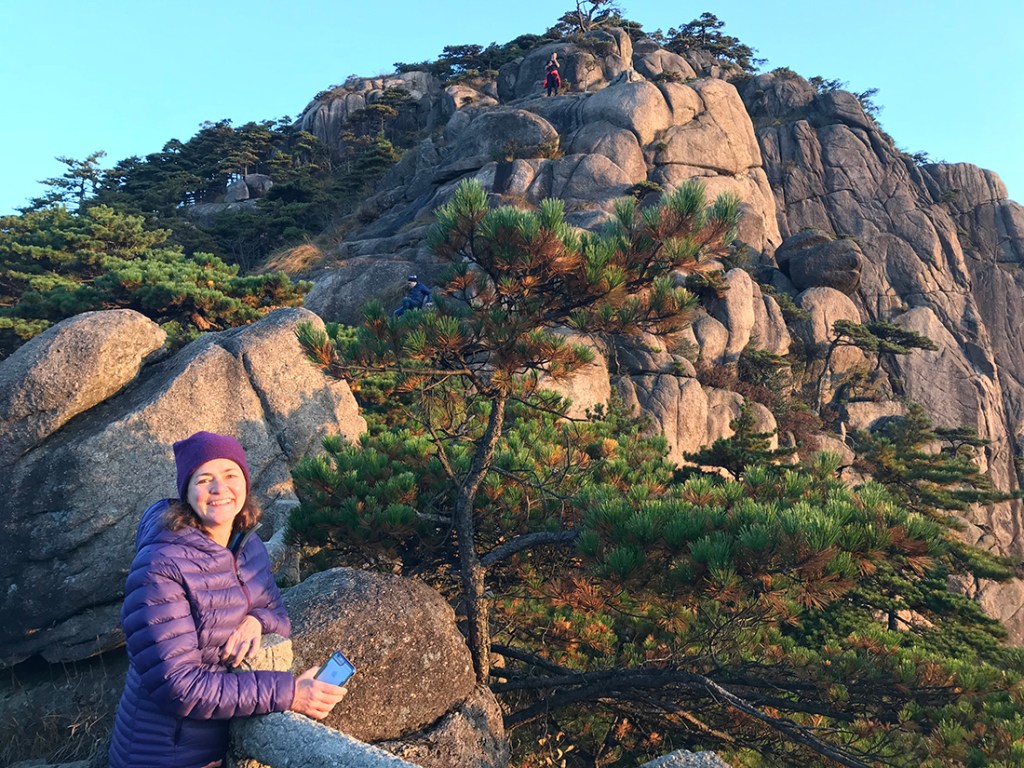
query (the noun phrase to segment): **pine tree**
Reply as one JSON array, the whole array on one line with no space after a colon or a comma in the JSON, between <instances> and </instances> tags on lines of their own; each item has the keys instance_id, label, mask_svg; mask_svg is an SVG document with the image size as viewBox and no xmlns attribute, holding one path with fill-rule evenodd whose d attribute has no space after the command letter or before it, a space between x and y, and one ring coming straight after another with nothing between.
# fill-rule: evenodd
<instances>
[{"instance_id":1,"label":"pine tree","mask_svg":"<svg viewBox=\"0 0 1024 768\"><path fill-rule=\"evenodd\" d=\"M474 181L459 185L450 202L436 211L438 222L427 240L437 255L453 262L432 312L410 312L398 319L388 316L378 304L370 306L356 340L343 349L307 332L302 339L314 358L334 375L350 377L361 372L394 372L400 376L398 387L430 394L417 413L441 450L438 457L454 486L451 502L470 645L479 681L488 679L490 635L485 579L473 509L475 501L494 464L510 403L530 399L541 371L554 380L564 379L593 358L589 348L566 341L561 329L598 333L650 331L666 335L680 331L694 302L692 295L671 285L668 273L683 267L700 268L702 260L725 251L738 216L738 200L723 196L707 208L702 184L694 181L678 189L661 207L641 210L633 198L619 201L611 228L602 236L580 235L565 223L561 201L545 200L536 214L506 206L488 211L486 192ZM457 467L446 436L458 435L457 444L468 443L469 466ZM450 410L467 399L474 407Z\"/></svg>"},{"instance_id":2,"label":"pine tree","mask_svg":"<svg viewBox=\"0 0 1024 768\"><path fill-rule=\"evenodd\" d=\"M700 466L718 467L724 469L734 478L738 478L750 467L785 463L796 451L796 447L780 448L771 448L771 442L775 432L756 432L756 421L750 404L744 400L740 415L729 423L734 433L731 437L718 439L710 446L693 453L686 454L686 460Z\"/></svg>"},{"instance_id":3,"label":"pine tree","mask_svg":"<svg viewBox=\"0 0 1024 768\"><path fill-rule=\"evenodd\" d=\"M421 576L461 601L477 672L502 698L508 727L520 735L548 727L569 735L568 765L631 764L679 747L715 747L737 765L949 765L1012 765L1018 751L1024 656L1005 646L1005 631L969 599L948 590L951 576L1006 578L1008 564L958 541L944 516L923 514L877 483L851 491L837 476L838 460L824 455L808 466L781 466L765 453L765 436L740 423L733 479L696 474L684 477L665 461L665 441L614 401L584 422L565 418L565 402L538 389L537 372L566 376L589 356L558 333L563 326L587 331L677 330L693 299L659 279L669 269L721 250L733 216L728 200L707 214L697 185L678 191L658 210L621 203L611 229L595 237L566 229L557 203L548 202L536 213L488 208L482 188L463 185L439 214L430 243L455 262L437 294L437 309L392 317L373 305L359 329L301 330L301 340L313 359L357 388L372 426L358 448L328 440L324 454L306 459L294 472L301 505L291 521L291 536L322 548L320 565L346 561ZM959 430L949 436L961 446L974 439ZM490 669L491 650L500 654L504 665Z\"/></svg>"},{"instance_id":4,"label":"pine tree","mask_svg":"<svg viewBox=\"0 0 1024 768\"><path fill-rule=\"evenodd\" d=\"M875 370L880 369L884 355L907 355L915 349L933 351L938 349L931 339L913 331L907 330L887 321L874 321L863 325L847 320L838 320L833 324L830 342L825 352L822 372L818 378L816 392L817 408L820 412L824 405L824 396L826 385L835 351L842 347L852 347L876 356Z\"/></svg>"},{"instance_id":5,"label":"pine tree","mask_svg":"<svg viewBox=\"0 0 1024 768\"><path fill-rule=\"evenodd\" d=\"M99 149L80 161L69 157L57 157L57 161L67 166L68 171L58 177L54 177L38 182L50 188L43 196L32 200L22 211L28 211L60 205L80 211L86 200L90 198L100 186L103 173L99 166L99 160L107 154Z\"/></svg>"},{"instance_id":6,"label":"pine tree","mask_svg":"<svg viewBox=\"0 0 1024 768\"><path fill-rule=\"evenodd\" d=\"M294 285L286 275L279 273L245 277L213 255L200 253L187 258L180 247L167 243L168 231L147 229L142 217L123 214L98 204L77 215L59 206L0 219L0 355L9 354L15 347L57 321L84 311L114 308L132 308L163 324L176 345L202 332L252 322L274 307L297 305L308 288L306 284Z\"/></svg>"},{"instance_id":7,"label":"pine tree","mask_svg":"<svg viewBox=\"0 0 1024 768\"><path fill-rule=\"evenodd\" d=\"M700 17L689 22L677 29L671 28L666 35L659 30L652 36L670 51L681 53L692 50L705 50L717 57L734 63L745 72L752 72L764 61L755 57L756 50L740 42L737 38L723 33L724 22L710 12L703 12Z\"/></svg>"}]
</instances>

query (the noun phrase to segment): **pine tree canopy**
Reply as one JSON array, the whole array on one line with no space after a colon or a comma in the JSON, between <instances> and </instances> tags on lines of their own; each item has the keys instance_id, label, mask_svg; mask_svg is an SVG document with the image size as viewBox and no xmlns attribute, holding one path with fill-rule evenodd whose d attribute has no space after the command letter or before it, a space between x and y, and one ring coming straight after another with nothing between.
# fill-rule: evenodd
<instances>
[{"instance_id":1,"label":"pine tree canopy","mask_svg":"<svg viewBox=\"0 0 1024 768\"><path fill-rule=\"evenodd\" d=\"M197 253L187 258L180 247L167 242L168 231L147 229L141 216L127 215L98 204L76 214L58 206L0 219L0 355L6 355L18 345L55 322L84 311L117 308L132 308L164 325L174 343L180 343L203 331L250 323L274 307L298 305L309 285L295 285L283 272L241 277L237 270L211 254Z\"/></svg>"},{"instance_id":2,"label":"pine tree canopy","mask_svg":"<svg viewBox=\"0 0 1024 768\"><path fill-rule=\"evenodd\" d=\"M419 576L459 603L478 678L500 695L514 742L529 753L537 733L559 732L575 747L566 765L633 764L677 748L714 748L736 765L945 766L955 759L971 765L1012 765L1021 755L1024 656L1005 645L1005 631L972 601L949 590L950 578L1007 578L1011 564L959 541L945 515L931 513L903 489L902 466L891 467L891 478L852 490L837 478L838 459L826 455L796 466L759 431L748 407L733 424L736 434L703 452L733 478L677 471L665 461L666 441L615 401L583 420L565 418L567 402L543 390L543 383L567 376L590 359L590 350L567 339L566 331L602 337L648 330L668 336L682 328L697 299L666 279L675 269L699 273L709 257L725 254L735 220L736 200L705 201L699 184L687 185L650 210L623 200L606 231L582 235L566 225L560 203L546 200L536 211L489 207L482 188L467 182L438 211L430 246L452 266L435 291L435 308L392 317L378 304L369 306L359 328L302 329L299 336L312 361L355 386L371 425L358 447L328 439L322 454L303 460L293 475L301 502L289 525L293 540L320 548L315 565L358 564ZM927 475L930 504L986 499L984 478L961 463ZM744 374L762 382L776 380L782 360L754 356ZM978 440L963 429L947 432L958 463ZM889 438L913 445L917 436L898 432Z\"/></svg>"}]
</instances>

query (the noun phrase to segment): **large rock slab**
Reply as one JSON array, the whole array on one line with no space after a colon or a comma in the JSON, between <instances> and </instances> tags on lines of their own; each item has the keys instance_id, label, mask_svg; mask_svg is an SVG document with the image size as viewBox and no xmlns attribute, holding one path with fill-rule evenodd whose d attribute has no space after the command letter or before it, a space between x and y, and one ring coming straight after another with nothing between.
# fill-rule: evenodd
<instances>
[{"instance_id":1,"label":"large rock slab","mask_svg":"<svg viewBox=\"0 0 1024 768\"><path fill-rule=\"evenodd\" d=\"M446 128L445 137L448 144L448 162L467 168L474 165L478 167L488 162L501 159L508 154L551 152L556 150L560 141L558 132L547 120L529 111L503 107L492 110L466 110L458 114L465 120L452 119Z\"/></svg>"},{"instance_id":2,"label":"large rock slab","mask_svg":"<svg viewBox=\"0 0 1024 768\"><path fill-rule=\"evenodd\" d=\"M801 238L802 247L787 249L785 263L788 274L796 288L800 290L821 286L832 288L848 295L853 295L859 285L865 258L861 249L853 238L843 238L836 240L829 238L822 242L815 242L815 232L800 234L809 236Z\"/></svg>"},{"instance_id":3,"label":"large rock slab","mask_svg":"<svg viewBox=\"0 0 1024 768\"><path fill-rule=\"evenodd\" d=\"M571 154L602 154L626 174L626 177L632 184L647 179L647 167L642 150L634 133L626 129L617 127L605 121L587 123L574 135L569 150Z\"/></svg>"},{"instance_id":4,"label":"large rock slab","mask_svg":"<svg viewBox=\"0 0 1024 768\"><path fill-rule=\"evenodd\" d=\"M644 764L639 768L730 768L729 764L726 763L713 752L700 752L696 753L685 750L679 750Z\"/></svg>"},{"instance_id":5,"label":"large rock slab","mask_svg":"<svg viewBox=\"0 0 1024 768\"><path fill-rule=\"evenodd\" d=\"M162 348L167 336L157 324L134 310L123 309L83 313L58 323L22 346L0 364L0 463L0 467L15 460L24 452L40 442L74 417L103 402L134 380L147 357Z\"/></svg>"},{"instance_id":6,"label":"large rock slab","mask_svg":"<svg viewBox=\"0 0 1024 768\"><path fill-rule=\"evenodd\" d=\"M233 760L230 768L285 768L293 764L366 768L404 765L422 768L506 768L509 761L509 748L504 736L501 711L493 694L485 687L477 685L467 699L422 729L370 745L334 728L291 713L239 719L232 723L229 753ZM246 668L287 671L293 668L294 649L292 641L270 636L262 652ZM364 580L371 582L392 578L359 571ZM333 605L334 595L323 595L323 601ZM354 677L348 688L353 691L357 681Z\"/></svg>"},{"instance_id":7,"label":"large rock slab","mask_svg":"<svg viewBox=\"0 0 1024 768\"><path fill-rule=\"evenodd\" d=\"M610 85L584 101L582 115L586 122L605 122L633 132L642 147L655 140L659 133L669 128L672 123L672 115L665 99L658 87L652 83L644 80L637 82L621 82Z\"/></svg>"},{"instance_id":8,"label":"large rock slab","mask_svg":"<svg viewBox=\"0 0 1024 768\"><path fill-rule=\"evenodd\" d=\"M729 333L723 357L725 363L735 363L751 340L751 334L756 322L754 306L755 301L753 281L747 272L741 269L735 268L726 273L724 280L726 289L722 297L711 302L708 312L725 326Z\"/></svg>"},{"instance_id":9,"label":"large rock slab","mask_svg":"<svg viewBox=\"0 0 1024 768\"><path fill-rule=\"evenodd\" d=\"M202 429L236 435L247 451L254 495L263 502L291 494L290 468L328 433L355 439L366 427L347 384L329 379L306 360L294 334L299 321L320 321L307 310L286 308L250 326L204 336L167 360L144 369L136 383L127 391L84 413L31 449L0 476L0 609L6 619L0 630L0 664L7 666L37 653L54 662L88 657L122 643L117 615L133 550L136 524L144 509L156 499L175 496L172 443Z\"/></svg>"},{"instance_id":10,"label":"large rock slab","mask_svg":"<svg viewBox=\"0 0 1024 768\"><path fill-rule=\"evenodd\" d=\"M288 712L249 718L240 718L232 723L232 740L229 756L229 768L289 768L293 766L316 766L320 768L417 768L417 766L387 752L367 744L296 713Z\"/></svg>"},{"instance_id":11,"label":"large rock slab","mask_svg":"<svg viewBox=\"0 0 1024 768\"><path fill-rule=\"evenodd\" d=\"M284 599L293 625L294 671L299 672L323 662L336 649L342 650L358 669L348 686L349 694L323 722L365 742L393 739L421 730L473 696L475 680L469 648L455 626L454 612L436 592L416 581L349 569L340 568L315 574L287 592Z\"/></svg>"}]
</instances>

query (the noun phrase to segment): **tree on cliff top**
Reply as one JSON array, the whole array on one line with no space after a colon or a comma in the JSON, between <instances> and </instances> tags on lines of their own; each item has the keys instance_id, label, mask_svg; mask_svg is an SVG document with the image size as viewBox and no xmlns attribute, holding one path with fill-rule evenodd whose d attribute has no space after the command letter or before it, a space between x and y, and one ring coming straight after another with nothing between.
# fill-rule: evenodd
<instances>
[{"instance_id":1,"label":"tree on cliff top","mask_svg":"<svg viewBox=\"0 0 1024 768\"><path fill-rule=\"evenodd\" d=\"M658 30L651 36L669 50L678 53L682 53L695 50L704 50L719 58L733 63L746 72L752 72L765 61L755 57L756 50L740 42L738 38L722 33L725 23L712 13L704 12L700 17L689 22L676 29L671 27L666 34Z\"/></svg>"}]
</instances>

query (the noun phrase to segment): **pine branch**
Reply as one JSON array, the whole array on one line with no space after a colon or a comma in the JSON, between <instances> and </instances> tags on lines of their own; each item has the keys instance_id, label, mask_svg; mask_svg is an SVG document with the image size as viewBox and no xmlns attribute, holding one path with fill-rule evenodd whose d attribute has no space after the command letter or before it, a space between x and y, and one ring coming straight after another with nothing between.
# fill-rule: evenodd
<instances>
[{"instance_id":1,"label":"pine branch","mask_svg":"<svg viewBox=\"0 0 1024 768\"><path fill-rule=\"evenodd\" d=\"M578 536L577 531L557 531L555 532L537 532L520 536L493 549L481 558L481 565L487 568L521 551L534 547L557 544L572 544Z\"/></svg>"},{"instance_id":2,"label":"pine branch","mask_svg":"<svg viewBox=\"0 0 1024 768\"><path fill-rule=\"evenodd\" d=\"M497 693L513 690L547 689L579 686L574 689L548 696L542 701L505 717L505 728L514 728L541 717L549 711L580 702L604 698L631 699L630 688L661 688L667 685L678 685L692 691L701 692L762 722L791 740L848 768L871 768L870 764L844 749L817 738L809 729L794 722L790 719L770 716L745 699L728 690L706 676L682 671L648 672L606 671L568 675L519 678L492 685L492 689ZM787 702L787 708L793 711L803 711L799 703Z\"/></svg>"}]
</instances>

